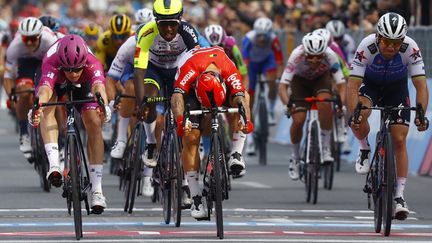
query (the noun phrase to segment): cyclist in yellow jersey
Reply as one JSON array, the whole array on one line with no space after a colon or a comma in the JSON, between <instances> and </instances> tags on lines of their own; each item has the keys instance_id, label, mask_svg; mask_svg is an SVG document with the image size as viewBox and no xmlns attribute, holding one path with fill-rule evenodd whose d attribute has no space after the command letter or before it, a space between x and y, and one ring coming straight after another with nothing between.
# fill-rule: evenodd
<instances>
[{"instance_id":1,"label":"cyclist in yellow jersey","mask_svg":"<svg viewBox=\"0 0 432 243\"><path fill-rule=\"evenodd\" d=\"M115 15L110 19L109 30L104 32L99 38L97 44L95 54L98 59L104 66L104 70L108 70L119 48L133 33L131 29L131 19L127 15L123 14L121 15Z\"/></svg>"},{"instance_id":2,"label":"cyclist in yellow jersey","mask_svg":"<svg viewBox=\"0 0 432 243\"><path fill-rule=\"evenodd\" d=\"M95 51L97 47L98 40L101 34L101 33L100 29L98 25L92 22L91 22L84 27L84 31L85 37L84 39L92 51Z\"/></svg>"}]
</instances>

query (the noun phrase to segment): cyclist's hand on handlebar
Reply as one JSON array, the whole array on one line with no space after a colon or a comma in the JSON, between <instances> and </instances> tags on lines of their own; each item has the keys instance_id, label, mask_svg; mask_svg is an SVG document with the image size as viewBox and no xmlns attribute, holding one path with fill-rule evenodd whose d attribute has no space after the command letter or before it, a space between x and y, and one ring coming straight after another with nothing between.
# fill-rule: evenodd
<instances>
[{"instance_id":1,"label":"cyclist's hand on handlebar","mask_svg":"<svg viewBox=\"0 0 432 243\"><path fill-rule=\"evenodd\" d=\"M40 123L42 115L43 115L42 110L40 107L39 109L35 110L34 116L34 120L32 117L33 111L33 109L30 109L28 113L28 120L29 124L33 127L38 127Z\"/></svg>"},{"instance_id":2,"label":"cyclist's hand on handlebar","mask_svg":"<svg viewBox=\"0 0 432 243\"><path fill-rule=\"evenodd\" d=\"M348 123L348 124L351 128L351 129L355 130L359 130L361 121L362 121L362 117L363 118L361 114L360 114L358 118L358 122L354 121L354 116L350 116Z\"/></svg>"},{"instance_id":3,"label":"cyclist's hand on handlebar","mask_svg":"<svg viewBox=\"0 0 432 243\"><path fill-rule=\"evenodd\" d=\"M293 103L289 102L287 106L286 115L289 119L292 115L293 114L294 114L296 110L296 105Z\"/></svg>"},{"instance_id":4,"label":"cyclist's hand on handlebar","mask_svg":"<svg viewBox=\"0 0 432 243\"><path fill-rule=\"evenodd\" d=\"M417 130L420 131L424 131L428 129L429 125L429 121L427 117L424 117L424 122L422 125L419 118L417 116L415 120L415 125L417 126Z\"/></svg>"},{"instance_id":5,"label":"cyclist's hand on handlebar","mask_svg":"<svg viewBox=\"0 0 432 243\"><path fill-rule=\"evenodd\" d=\"M184 116L179 116L176 121L177 127L177 132L178 136L182 137L186 132L186 134L189 133L192 129L192 123L188 118L186 121L184 125Z\"/></svg>"},{"instance_id":6,"label":"cyclist's hand on handlebar","mask_svg":"<svg viewBox=\"0 0 432 243\"><path fill-rule=\"evenodd\" d=\"M245 125L243 125L242 120L241 122L241 118L238 122L238 130L244 132L242 133L248 134L252 132L253 132L254 128L254 127L253 123L249 120L247 120Z\"/></svg>"},{"instance_id":7,"label":"cyclist's hand on handlebar","mask_svg":"<svg viewBox=\"0 0 432 243\"><path fill-rule=\"evenodd\" d=\"M97 109L99 115L101 119L102 120L106 123L110 122L112 113L110 108L109 106L105 106L105 115L102 109Z\"/></svg>"}]
</instances>

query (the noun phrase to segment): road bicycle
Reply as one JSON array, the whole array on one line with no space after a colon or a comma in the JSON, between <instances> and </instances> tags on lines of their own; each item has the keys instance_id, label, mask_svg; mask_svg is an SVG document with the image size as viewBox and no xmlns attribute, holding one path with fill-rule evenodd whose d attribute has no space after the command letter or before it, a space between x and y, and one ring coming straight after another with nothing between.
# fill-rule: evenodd
<instances>
[{"instance_id":1,"label":"road bicycle","mask_svg":"<svg viewBox=\"0 0 432 243\"><path fill-rule=\"evenodd\" d=\"M306 131L306 136L302 145L302 157L299 165L300 179L305 183L306 201L315 204L317 203L318 195L318 181L321 175L321 168L329 167L333 163L324 164L323 157L321 135L321 129L318 117L318 108L317 103L322 102L336 102L336 99L332 98L327 99L315 97L300 98L302 99L290 98L288 105L288 112L292 109L293 102L306 102L310 104L310 108L308 112ZM289 119L291 113L287 112L288 117Z\"/></svg>"},{"instance_id":2,"label":"road bicycle","mask_svg":"<svg viewBox=\"0 0 432 243\"><path fill-rule=\"evenodd\" d=\"M238 104L238 108L226 108L216 107L213 100L211 99L213 108L209 109L195 110L190 110L189 104L186 107L184 118L185 120L183 124L192 116L207 114L211 114L211 143L210 152L207 160L206 169L203 178L203 184L204 186L202 196L206 198L208 210L208 217L201 219L202 220L210 220L210 216L212 212L214 202L216 217L217 235L220 239L224 239L222 201L229 198L228 172L226 158L223 149L223 144L220 131L223 127L218 118L220 113L234 113L238 112L241 116L241 120L243 124L246 124L246 119L245 110L241 103Z\"/></svg>"},{"instance_id":3,"label":"road bicycle","mask_svg":"<svg viewBox=\"0 0 432 243\"><path fill-rule=\"evenodd\" d=\"M153 178L153 184L155 188L154 201L158 200L162 203L164 223L169 224L172 218L176 227L179 227L181 223L181 210L186 207L182 205L182 200L183 192L186 188L181 187L184 176L180 157L182 144L180 139L177 134L177 127L172 112L169 98L160 97L160 101L165 103L164 127L163 127L161 139L161 145L158 154L158 163L154 169Z\"/></svg>"},{"instance_id":4,"label":"road bicycle","mask_svg":"<svg viewBox=\"0 0 432 243\"><path fill-rule=\"evenodd\" d=\"M383 106L367 107L362 105L362 103L358 103L354 112L353 119L355 123L359 123L360 111L365 109L376 110L380 110L380 128L376 135L376 143L374 152L370 166L370 170L366 177L366 182L363 191L367 193L368 203L368 208L371 209L371 195L374 206L373 208L374 214L374 227L376 233L380 233L383 226L385 236L389 236L391 229L391 221L395 218L394 211L395 204L394 201L394 197L396 182L396 172L394 151L391 133L391 114L405 110L414 111L418 114L419 120L423 125L425 121L423 107L419 104L415 107L403 107ZM398 218L397 219L403 220L406 218Z\"/></svg>"},{"instance_id":5,"label":"road bicycle","mask_svg":"<svg viewBox=\"0 0 432 243\"><path fill-rule=\"evenodd\" d=\"M51 188L51 185L49 181L46 177L49 169L49 164L40 132L40 129L37 127L31 127L30 130L31 147L32 147L30 159L29 157L28 160L31 164L33 164L35 169L39 176L40 186L45 192L49 192ZM18 91L14 88L12 88L10 98L11 102L17 102L17 95L24 93L34 94L34 90L33 88L25 90Z\"/></svg>"},{"instance_id":6,"label":"road bicycle","mask_svg":"<svg viewBox=\"0 0 432 243\"><path fill-rule=\"evenodd\" d=\"M265 86L266 82L264 79L263 75L257 75L257 86L258 86L256 103L253 110L254 118L254 123L255 127L254 132L254 142L259 154L259 165L267 165L267 144L269 133L269 128L268 111L267 104L265 96Z\"/></svg>"},{"instance_id":7,"label":"road bicycle","mask_svg":"<svg viewBox=\"0 0 432 243\"><path fill-rule=\"evenodd\" d=\"M82 222L81 201L84 201L86 210L89 216L90 211L87 194L91 189L91 184L89 178L89 172L82 142L78 128L75 122L75 110L74 106L87 103L95 102L95 98L91 98L82 100L73 100L73 90L77 88L72 84L68 83L67 88L69 92L70 101L44 103L40 104L38 97L35 97L33 106L32 107L32 118L35 119L35 111L41 107L54 106L65 106L67 114L67 131L65 149L65 164L63 172L63 176L64 180L62 197L66 198L67 208L70 216L73 208L75 234L77 241L83 237ZM95 94L97 102L103 111L104 114L106 114L104 102L99 92ZM93 213L100 214L102 209L94 209Z\"/></svg>"}]
</instances>

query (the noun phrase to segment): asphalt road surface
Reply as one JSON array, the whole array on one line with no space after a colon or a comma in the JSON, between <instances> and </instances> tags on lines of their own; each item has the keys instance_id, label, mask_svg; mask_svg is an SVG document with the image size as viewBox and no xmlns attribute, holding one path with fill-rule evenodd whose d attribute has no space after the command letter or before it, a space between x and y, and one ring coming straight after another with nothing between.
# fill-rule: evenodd
<instances>
[{"instance_id":1,"label":"asphalt road surface","mask_svg":"<svg viewBox=\"0 0 432 243\"><path fill-rule=\"evenodd\" d=\"M224 211L225 237L223 241L236 242L432 242L432 198L431 194L432 178L409 176L405 195L411 212L408 219L404 221L393 221L392 230L390 237L375 233L373 226L373 212L367 209L367 197L362 191L365 177L355 174L353 164L344 162L341 171L335 175L334 190L328 191L320 187L317 204L313 205L305 202L304 184L298 181L291 181L287 175L288 147L269 143L269 162L267 166L259 166L255 157L246 157L248 167L246 176L233 182L229 200L223 203ZM53 189L48 193L41 191L37 174L18 149L18 137L14 130L13 122L3 109L0 113L0 242L75 242L73 218L68 215L65 201L61 196L61 189ZM103 181L103 188L107 201L108 207L102 215L83 215L84 242L199 242L220 241L216 236L216 228L214 218L210 221L195 221L188 210L183 211L182 224L178 229L173 224L167 225L162 221L162 210L160 204L151 203L150 198L138 197L133 215L123 212L123 193L118 190L118 177L109 174L106 165Z\"/></svg>"}]
</instances>

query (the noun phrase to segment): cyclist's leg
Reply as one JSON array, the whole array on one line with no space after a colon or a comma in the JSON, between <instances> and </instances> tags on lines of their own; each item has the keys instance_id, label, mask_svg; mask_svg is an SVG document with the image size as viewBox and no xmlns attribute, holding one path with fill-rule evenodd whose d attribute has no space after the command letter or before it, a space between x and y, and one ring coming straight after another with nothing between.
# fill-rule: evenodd
<instances>
[{"instance_id":1,"label":"cyclist's leg","mask_svg":"<svg viewBox=\"0 0 432 243\"><path fill-rule=\"evenodd\" d=\"M251 62L248 67L249 87L248 91L249 95L249 102L251 109L251 114L250 116L253 122L254 118L253 113L255 90L257 82L257 78L260 72L260 67L258 63ZM247 133L246 146L246 153L249 154L255 154L254 141L253 132L248 134Z\"/></svg>"},{"instance_id":2,"label":"cyclist's leg","mask_svg":"<svg viewBox=\"0 0 432 243\"><path fill-rule=\"evenodd\" d=\"M328 102L321 102L317 104L319 112L318 114L320 123L322 140L323 160L325 162L333 162L333 159L331 155L331 149L330 147L332 135L332 124L333 120L332 103ZM326 99L331 97L332 83L332 78L330 72L327 72L319 78L315 80L316 82L314 85L314 92L317 97Z\"/></svg>"},{"instance_id":3,"label":"cyclist's leg","mask_svg":"<svg viewBox=\"0 0 432 243\"><path fill-rule=\"evenodd\" d=\"M97 103L87 103L81 106L77 106L80 111L82 120L87 133L88 140L87 145L87 151L89 162L89 175L92 186L91 191L91 208L93 209L93 213L100 214L106 206L106 201L103 195L102 186L103 165L104 155L104 143L102 135L102 128L103 122L99 114ZM86 94L90 93L90 85L86 84L82 88L75 91L73 95L74 100L87 99Z\"/></svg>"},{"instance_id":4,"label":"cyclist's leg","mask_svg":"<svg viewBox=\"0 0 432 243\"><path fill-rule=\"evenodd\" d=\"M59 134L57 121L55 117L55 107L45 107L43 110L43 118L40 124L41 134L44 142L44 146L50 166L50 168L47 174L47 179L50 180L51 184L56 187L60 187L62 183L62 171L61 171L59 155L58 138ZM57 95L60 95L58 86L57 85L49 102L53 102L57 101Z\"/></svg>"},{"instance_id":5,"label":"cyclist's leg","mask_svg":"<svg viewBox=\"0 0 432 243\"><path fill-rule=\"evenodd\" d=\"M291 158L289 162L289 175L291 179L296 180L299 178L299 162L301 157L300 154L300 144L302 139L303 131L303 126L305 122L306 118L306 112L309 108L309 105L305 102L300 102L296 101L298 102L294 102L295 110L292 116L292 123L290 129L290 134L292 149ZM293 98L300 99L308 97L313 95L313 90L301 84L305 82L305 80L298 76L294 75L290 88L292 92L291 97Z\"/></svg>"},{"instance_id":6,"label":"cyclist's leg","mask_svg":"<svg viewBox=\"0 0 432 243\"><path fill-rule=\"evenodd\" d=\"M370 129L368 118L371 114L371 110L362 110L360 113L362 118L361 119L358 130L352 129L353 134L357 139L359 143L360 151L359 151L355 166L357 173L362 174L368 173L370 165L369 161L370 159L370 153L371 149L368 140L368 136ZM359 90L359 100L364 106L369 107L377 103L379 95L378 94L380 88L367 82L367 80L364 80L362 85Z\"/></svg>"},{"instance_id":7,"label":"cyclist's leg","mask_svg":"<svg viewBox=\"0 0 432 243\"><path fill-rule=\"evenodd\" d=\"M202 198L201 190L199 187L199 172L198 174L199 167L199 163L197 163L199 155L198 150L200 139L201 132L200 129L201 117L196 116L192 116L190 119L192 123L192 131L188 133L185 133L182 139L183 146L181 154L182 162L185 175L188 182L191 196L193 200L191 207L191 216L195 218L202 218L207 217L207 211L206 200ZM192 110L196 109L200 109L200 104L196 97L194 93L190 93L186 98L185 103L189 103Z\"/></svg>"},{"instance_id":8,"label":"cyclist's leg","mask_svg":"<svg viewBox=\"0 0 432 243\"><path fill-rule=\"evenodd\" d=\"M395 213L398 219L404 219L408 215L409 211L404 198L404 191L408 173L408 159L406 143L406 138L408 134L410 119L410 111L402 111L392 113L391 132L393 144L393 148L396 164L396 188L394 196L396 202ZM386 89L386 92L384 96L384 104L396 107L399 106L410 107L409 94L406 85L406 80L400 85ZM401 218L398 214L404 214Z\"/></svg>"},{"instance_id":9,"label":"cyclist's leg","mask_svg":"<svg viewBox=\"0 0 432 243\"><path fill-rule=\"evenodd\" d=\"M17 94L18 98L15 108L16 110L16 114L20 129L20 149L24 154L27 159L31 156L31 151L30 138L28 132L28 127L27 114L32 104L32 99L33 95L30 93ZM33 58L20 58L18 61L18 66L16 84L16 91L23 91L28 90L35 87L34 82L35 75L40 67L41 60Z\"/></svg>"}]
</instances>

